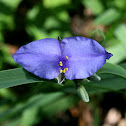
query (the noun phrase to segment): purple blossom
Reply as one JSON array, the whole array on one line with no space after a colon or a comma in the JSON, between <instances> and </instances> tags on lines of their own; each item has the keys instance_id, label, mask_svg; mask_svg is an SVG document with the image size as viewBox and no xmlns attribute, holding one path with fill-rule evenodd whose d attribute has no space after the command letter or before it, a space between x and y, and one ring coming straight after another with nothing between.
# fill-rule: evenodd
<instances>
[{"instance_id":1,"label":"purple blossom","mask_svg":"<svg viewBox=\"0 0 126 126\"><path fill-rule=\"evenodd\" d=\"M66 78L71 80L76 79L81 79L86 78L92 75L98 70L106 63L106 59L109 59L112 55L113 54L107 52L98 42L90 38L80 37L68 37L60 41L52 38L47 38L39 40L34 41L26 45L20 47L13 56L13 59L26 70L40 77L41 78L49 79L53 79L57 77L60 73L64 73L64 74Z\"/></svg>"}]
</instances>

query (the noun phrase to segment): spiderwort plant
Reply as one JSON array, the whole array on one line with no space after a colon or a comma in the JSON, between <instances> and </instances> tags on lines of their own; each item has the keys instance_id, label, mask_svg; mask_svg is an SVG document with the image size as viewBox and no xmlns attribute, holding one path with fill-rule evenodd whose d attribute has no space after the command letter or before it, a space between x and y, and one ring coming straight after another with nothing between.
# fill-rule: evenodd
<instances>
[{"instance_id":1,"label":"spiderwort plant","mask_svg":"<svg viewBox=\"0 0 126 126\"><path fill-rule=\"evenodd\" d=\"M13 59L26 70L40 77L40 78L51 79L57 78L58 75L64 74L65 78L71 80L78 79L82 79L90 77L92 75L98 70L106 63L106 59L109 59L112 55L113 54L107 52L98 42L90 38L82 37L77 36L79 37L67 37L60 41L56 39L51 38L47 38L39 40L34 41L30 43L19 48L19 50L13 55Z\"/></svg>"}]
</instances>

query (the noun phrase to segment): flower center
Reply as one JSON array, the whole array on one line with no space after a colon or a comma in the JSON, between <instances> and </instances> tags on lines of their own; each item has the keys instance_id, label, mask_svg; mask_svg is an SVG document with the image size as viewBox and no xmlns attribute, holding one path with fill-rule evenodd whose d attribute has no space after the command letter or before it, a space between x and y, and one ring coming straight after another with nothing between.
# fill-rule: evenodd
<instances>
[{"instance_id":1,"label":"flower center","mask_svg":"<svg viewBox=\"0 0 126 126\"><path fill-rule=\"evenodd\" d=\"M64 73L69 70L67 69L69 68L64 68L63 66L63 62L61 61L60 60L59 64L63 69L60 70L60 73ZM69 59L67 55L66 57L67 61Z\"/></svg>"}]
</instances>

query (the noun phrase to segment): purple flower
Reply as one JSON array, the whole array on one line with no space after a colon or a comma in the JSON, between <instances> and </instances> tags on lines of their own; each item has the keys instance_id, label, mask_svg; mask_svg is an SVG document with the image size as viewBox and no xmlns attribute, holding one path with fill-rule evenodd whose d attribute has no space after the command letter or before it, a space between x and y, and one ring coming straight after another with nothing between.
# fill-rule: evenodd
<instances>
[{"instance_id":1,"label":"purple flower","mask_svg":"<svg viewBox=\"0 0 126 126\"><path fill-rule=\"evenodd\" d=\"M53 79L57 77L60 73L64 73L65 77L70 80L75 79L81 79L86 78L92 75L98 70L106 63L106 59L109 59L112 55L113 54L107 52L98 42L90 38L80 37L67 37L69 38L64 38L61 42L58 40L51 38L47 38L39 40L34 41L28 44L21 47L17 51L13 56L13 59L26 70L40 77L41 78L49 79Z\"/></svg>"}]
</instances>

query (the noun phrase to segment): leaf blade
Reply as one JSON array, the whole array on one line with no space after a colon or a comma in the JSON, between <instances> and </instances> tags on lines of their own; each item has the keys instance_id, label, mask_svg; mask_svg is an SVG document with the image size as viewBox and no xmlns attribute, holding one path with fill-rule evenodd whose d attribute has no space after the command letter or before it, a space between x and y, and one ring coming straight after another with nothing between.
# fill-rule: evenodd
<instances>
[{"instance_id":1,"label":"leaf blade","mask_svg":"<svg viewBox=\"0 0 126 126\"><path fill-rule=\"evenodd\" d=\"M15 86L23 84L38 82L43 81L42 79L28 72L22 68L17 68L13 69L0 71L0 89L2 88L6 88Z\"/></svg>"},{"instance_id":2,"label":"leaf blade","mask_svg":"<svg viewBox=\"0 0 126 126\"><path fill-rule=\"evenodd\" d=\"M100 74L104 73L116 75L121 77L125 79L126 79L126 70L122 67L118 65L109 63L106 63L98 72L98 74Z\"/></svg>"}]
</instances>

